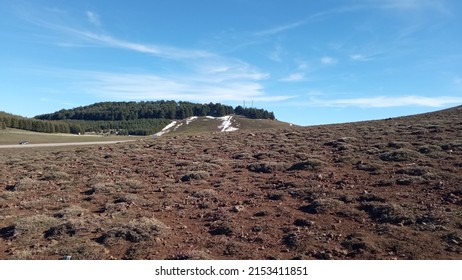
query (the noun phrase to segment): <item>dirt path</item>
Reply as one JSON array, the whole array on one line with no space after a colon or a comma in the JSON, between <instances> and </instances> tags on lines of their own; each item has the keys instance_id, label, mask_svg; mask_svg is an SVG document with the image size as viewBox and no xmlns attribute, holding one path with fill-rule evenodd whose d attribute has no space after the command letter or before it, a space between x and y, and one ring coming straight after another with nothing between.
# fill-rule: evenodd
<instances>
[{"instance_id":1,"label":"dirt path","mask_svg":"<svg viewBox=\"0 0 462 280\"><path fill-rule=\"evenodd\" d=\"M27 148L48 147L53 147L70 146L91 145L96 145L113 144L126 142L135 141L137 140L118 140L116 141L105 141L85 142L81 142L61 143L57 143L37 144L31 144L21 145L17 144L11 145L0 145L0 149L4 148Z\"/></svg>"}]
</instances>

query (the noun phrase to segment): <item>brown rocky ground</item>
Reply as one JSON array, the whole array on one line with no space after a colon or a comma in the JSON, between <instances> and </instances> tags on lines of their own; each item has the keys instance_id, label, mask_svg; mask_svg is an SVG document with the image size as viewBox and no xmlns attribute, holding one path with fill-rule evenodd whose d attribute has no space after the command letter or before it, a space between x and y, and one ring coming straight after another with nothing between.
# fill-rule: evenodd
<instances>
[{"instance_id":1,"label":"brown rocky ground","mask_svg":"<svg viewBox=\"0 0 462 280\"><path fill-rule=\"evenodd\" d=\"M167 137L101 147L67 147L39 149L0 150L0 259L59 259L69 254L74 259L462 259L462 107L434 113L379 121L300 128L222 133Z\"/></svg>"}]
</instances>

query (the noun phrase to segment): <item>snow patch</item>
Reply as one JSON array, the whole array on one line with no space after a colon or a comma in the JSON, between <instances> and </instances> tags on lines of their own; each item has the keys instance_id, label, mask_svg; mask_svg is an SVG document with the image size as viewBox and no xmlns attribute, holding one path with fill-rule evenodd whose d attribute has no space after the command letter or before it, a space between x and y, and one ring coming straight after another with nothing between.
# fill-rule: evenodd
<instances>
[{"instance_id":1,"label":"snow patch","mask_svg":"<svg viewBox=\"0 0 462 280\"><path fill-rule=\"evenodd\" d=\"M217 128L221 129L221 132L229 132L238 130L238 128L232 126L232 124L231 119L232 121L232 116L226 116L222 117L216 118L223 121L223 123Z\"/></svg>"},{"instance_id":2,"label":"snow patch","mask_svg":"<svg viewBox=\"0 0 462 280\"><path fill-rule=\"evenodd\" d=\"M170 128L174 127L177 123L177 121L174 121L172 122L161 130L161 131L153 135L156 136L160 136L166 133L168 133Z\"/></svg>"},{"instance_id":3,"label":"snow patch","mask_svg":"<svg viewBox=\"0 0 462 280\"><path fill-rule=\"evenodd\" d=\"M194 117L191 117L187 119L186 120L186 125L187 125L193 121L199 118L196 116L192 116Z\"/></svg>"},{"instance_id":4,"label":"snow patch","mask_svg":"<svg viewBox=\"0 0 462 280\"><path fill-rule=\"evenodd\" d=\"M173 130L175 131L180 127L184 124L183 123L179 123L179 124L175 126Z\"/></svg>"}]
</instances>

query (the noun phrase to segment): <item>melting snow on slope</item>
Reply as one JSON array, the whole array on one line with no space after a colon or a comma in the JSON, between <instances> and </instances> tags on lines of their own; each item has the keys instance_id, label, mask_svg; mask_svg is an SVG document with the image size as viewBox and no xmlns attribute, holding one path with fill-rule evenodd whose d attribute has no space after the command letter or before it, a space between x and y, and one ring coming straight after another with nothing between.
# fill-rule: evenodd
<instances>
[{"instance_id":1,"label":"melting snow on slope","mask_svg":"<svg viewBox=\"0 0 462 280\"><path fill-rule=\"evenodd\" d=\"M177 124L177 121L174 121L172 122L168 125L162 129L163 130L159 132L153 135L157 136L160 136L164 134L169 132L169 129L173 127Z\"/></svg>"},{"instance_id":2,"label":"melting snow on slope","mask_svg":"<svg viewBox=\"0 0 462 280\"><path fill-rule=\"evenodd\" d=\"M232 126L231 119L232 121L232 116L226 116L222 117L216 118L223 121L223 123L217 128L221 129L221 132L226 132L235 131L239 129L237 128Z\"/></svg>"},{"instance_id":3,"label":"melting snow on slope","mask_svg":"<svg viewBox=\"0 0 462 280\"><path fill-rule=\"evenodd\" d=\"M187 125L198 118L199 117L194 116L192 117L191 117L187 119L186 120L186 125Z\"/></svg>"}]
</instances>

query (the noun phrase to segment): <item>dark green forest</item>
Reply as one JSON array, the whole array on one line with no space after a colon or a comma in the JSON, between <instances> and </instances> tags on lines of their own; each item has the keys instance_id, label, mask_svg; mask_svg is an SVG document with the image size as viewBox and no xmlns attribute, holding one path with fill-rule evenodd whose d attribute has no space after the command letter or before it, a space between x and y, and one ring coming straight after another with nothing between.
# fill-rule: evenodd
<instances>
[{"instance_id":1,"label":"dark green forest","mask_svg":"<svg viewBox=\"0 0 462 280\"><path fill-rule=\"evenodd\" d=\"M116 133L120 135L149 135L159 131L174 119L182 119L194 116L210 116L219 117L232 114L240 115L254 119L275 119L274 113L263 109L236 107L236 108L218 103L200 104L188 102L162 101L151 101L149 102L104 102L91 105L66 110L65 109L49 114L39 115L32 119L10 114L4 112L0 112L0 129L4 129L8 127L39 132L52 133L71 133L75 134L88 132L107 133Z\"/></svg>"},{"instance_id":2,"label":"dark green forest","mask_svg":"<svg viewBox=\"0 0 462 280\"><path fill-rule=\"evenodd\" d=\"M49 133L71 133L73 128L70 124L63 121L47 121L35 119L28 118L3 112L0 111L0 129L13 128L32 131L38 132Z\"/></svg>"},{"instance_id":3,"label":"dark green forest","mask_svg":"<svg viewBox=\"0 0 462 280\"><path fill-rule=\"evenodd\" d=\"M208 116L219 117L232 114L236 114L255 119L275 119L274 114L263 109L236 107L236 108L218 103L200 104L188 102L162 101L151 101L147 102L104 102L82 107L67 110L63 109L54 113L41 115L35 117L36 119L49 120L70 120L103 121L121 121L143 119L182 119L194 116Z\"/></svg>"}]
</instances>

